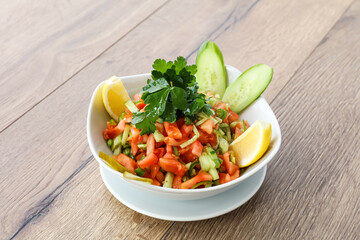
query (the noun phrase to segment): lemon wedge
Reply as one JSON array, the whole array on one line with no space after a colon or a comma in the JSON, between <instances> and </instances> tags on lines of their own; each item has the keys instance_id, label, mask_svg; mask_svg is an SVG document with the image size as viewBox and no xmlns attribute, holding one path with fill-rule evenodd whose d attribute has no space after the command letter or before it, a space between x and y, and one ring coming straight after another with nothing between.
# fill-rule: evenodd
<instances>
[{"instance_id":1,"label":"lemon wedge","mask_svg":"<svg viewBox=\"0 0 360 240\"><path fill-rule=\"evenodd\" d=\"M261 158L268 148L271 138L272 132L271 128L271 124L263 121L258 120L253 124L241 135L233 141L230 145L230 149L234 152L236 160L237 165L241 168L246 167L254 163Z\"/></svg>"},{"instance_id":2,"label":"lemon wedge","mask_svg":"<svg viewBox=\"0 0 360 240\"><path fill-rule=\"evenodd\" d=\"M111 117L116 121L118 121L119 117L126 107L125 106L125 102L129 100L130 98L120 78L114 76L105 81L102 92L103 100L103 101L105 108Z\"/></svg>"}]
</instances>

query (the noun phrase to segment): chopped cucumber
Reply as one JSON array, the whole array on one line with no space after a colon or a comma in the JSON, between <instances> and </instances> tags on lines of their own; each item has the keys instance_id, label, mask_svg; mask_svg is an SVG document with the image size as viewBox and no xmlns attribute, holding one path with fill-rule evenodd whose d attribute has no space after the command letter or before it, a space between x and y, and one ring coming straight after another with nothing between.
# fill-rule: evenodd
<instances>
[{"instance_id":1,"label":"chopped cucumber","mask_svg":"<svg viewBox=\"0 0 360 240\"><path fill-rule=\"evenodd\" d=\"M121 145L118 146L118 147L114 149L113 154L115 155L119 155L121 152Z\"/></svg>"},{"instance_id":2,"label":"chopped cucumber","mask_svg":"<svg viewBox=\"0 0 360 240\"><path fill-rule=\"evenodd\" d=\"M123 147L126 143L127 141L128 136L129 138L130 126L126 124L122 137L121 145L122 143Z\"/></svg>"},{"instance_id":3,"label":"chopped cucumber","mask_svg":"<svg viewBox=\"0 0 360 240\"><path fill-rule=\"evenodd\" d=\"M222 100L223 101L229 104L229 106L232 110L237 113L241 111L254 101L262 94L269 84L272 78L273 74L273 69L265 64L259 64L250 68L240 75L226 90Z\"/></svg>"},{"instance_id":4,"label":"chopped cucumber","mask_svg":"<svg viewBox=\"0 0 360 240\"><path fill-rule=\"evenodd\" d=\"M153 135L155 139L156 142L163 142L165 138L163 134L159 131L156 129Z\"/></svg>"},{"instance_id":5,"label":"chopped cucumber","mask_svg":"<svg viewBox=\"0 0 360 240\"><path fill-rule=\"evenodd\" d=\"M219 179L219 176L217 170L214 168L211 169L207 172L212 176L213 180L215 180Z\"/></svg>"},{"instance_id":6,"label":"chopped cucumber","mask_svg":"<svg viewBox=\"0 0 360 240\"><path fill-rule=\"evenodd\" d=\"M181 148L184 148L196 141L200 136L200 134L195 126L193 126L193 131L195 134L192 138L185 142L180 145Z\"/></svg>"},{"instance_id":7,"label":"chopped cucumber","mask_svg":"<svg viewBox=\"0 0 360 240\"><path fill-rule=\"evenodd\" d=\"M114 139L112 147L112 151L114 151L121 143L122 137L121 133L120 135L116 136Z\"/></svg>"},{"instance_id":8,"label":"chopped cucumber","mask_svg":"<svg viewBox=\"0 0 360 240\"><path fill-rule=\"evenodd\" d=\"M225 92L227 85L227 72L224 63L223 56L218 46L213 42L207 41L201 45L200 49L199 49L196 61L197 68L196 79L198 83L200 92L207 93L209 90L213 95L218 94L222 98Z\"/></svg>"},{"instance_id":9,"label":"chopped cucumber","mask_svg":"<svg viewBox=\"0 0 360 240\"><path fill-rule=\"evenodd\" d=\"M163 187L168 188L172 188L173 178L174 180L174 174L170 172L167 172L165 176L164 183L163 182Z\"/></svg>"},{"instance_id":10,"label":"chopped cucumber","mask_svg":"<svg viewBox=\"0 0 360 240\"><path fill-rule=\"evenodd\" d=\"M223 138L221 138L219 144L219 148L220 148L222 153L224 153L228 151L229 149L229 144L227 140Z\"/></svg>"},{"instance_id":11,"label":"chopped cucumber","mask_svg":"<svg viewBox=\"0 0 360 240\"><path fill-rule=\"evenodd\" d=\"M129 100L125 102L125 106L129 109L130 112L135 113L139 111L139 110L136 106L132 101L133 100Z\"/></svg>"},{"instance_id":12,"label":"chopped cucumber","mask_svg":"<svg viewBox=\"0 0 360 240\"><path fill-rule=\"evenodd\" d=\"M147 144L137 144L138 148L143 149L141 150L146 150L147 148Z\"/></svg>"}]
</instances>

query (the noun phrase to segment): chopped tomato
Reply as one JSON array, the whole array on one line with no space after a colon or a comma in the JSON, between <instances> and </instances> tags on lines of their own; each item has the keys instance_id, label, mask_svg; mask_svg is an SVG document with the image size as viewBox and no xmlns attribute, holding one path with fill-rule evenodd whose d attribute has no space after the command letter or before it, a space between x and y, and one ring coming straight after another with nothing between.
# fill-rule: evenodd
<instances>
[{"instance_id":1,"label":"chopped tomato","mask_svg":"<svg viewBox=\"0 0 360 240\"><path fill-rule=\"evenodd\" d=\"M140 134L140 130L133 127L131 129L132 138L131 136L131 150L133 155L135 156L138 150L138 142Z\"/></svg>"},{"instance_id":2,"label":"chopped tomato","mask_svg":"<svg viewBox=\"0 0 360 240\"><path fill-rule=\"evenodd\" d=\"M150 135L145 134L141 136L142 138L142 143L147 143L148 137Z\"/></svg>"},{"instance_id":3,"label":"chopped tomato","mask_svg":"<svg viewBox=\"0 0 360 240\"><path fill-rule=\"evenodd\" d=\"M172 188L176 189L180 189L181 188L182 178L181 176L175 175L173 180L172 187Z\"/></svg>"},{"instance_id":4,"label":"chopped tomato","mask_svg":"<svg viewBox=\"0 0 360 240\"><path fill-rule=\"evenodd\" d=\"M135 171L134 171L137 167L137 165L135 161L131 158L124 154L119 154L116 160L132 173L135 174Z\"/></svg>"},{"instance_id":5,"label":"chopped tomato","mask_svg":"<svg viewBox=\"0 0 360 240\"><path fill-rule=\"evenodd\" d=\"M201 153L202 155L203 145L198 141L196 141L190 145L190 147L192 154L193 154L198 157L200 157Z\"/></svg>"},{"instance_id":6,"label":"chopped tomato","mask_svg":"<svg viewBox=\"0 0 360 240\"><path fill-rule=\"evenodd\" d=\"M198 174L192 178L182 183L181 184L181 189L189 189L196 185L198 183L204 181L210 181L212 180L212 176L208 173L201 170L200 170Z\"/></svg>"},{"instance_id":7,"label":"chopped tomato","mask_svg":"<svg viewBox=\"0 0 360 240\"><path fill-rule=\"evenodd\" d=\"M213 132L214 124L213 120L211 119L209 119L207 120L199 126L199 128L209 134L211 134Z\"/></svg>"},{"instance_id":8,"label":"chopped tomato","mask_svg":"<svg viewBox=\"0 0 360 240\"><path fill-rule=\"evenodd\" d=\"M142 100L141 96L142 98L142 93L136 93L133 97L133 98L135 101L139 101Z\"/></svg>"},{"instance_id":9,"label":"chopped tomato","mask_svg":"<svg viewBox=\"0 0 360 240\"><path fill-rule=\"evenodd\" d=\"M165 154L165 148L163 147L159 148L157 148L154 150L154 154L159 158L164 156Z\"/></svg>"},{"instance_id":10,"label":"chopped tomato","mask_svg":"<svg viewBox=\"0 0 360 240\"><path fill-rule=\"evenodd\" d=\"M234 112L230 110L229 110L227 118L230 123L239 119L240 117L239 115Z\"/></svg>"},{"instance_id":11,"label":"chopped tomato","mask_svg":"<svg viewBox=\"0 0 360 240\"><path fill-rule=\"evenodd\" d=\"M165 137L164 141L167 145L174 146L179 146L183 143L187 141L189 139L185 139L177 140L173 138L169 137Z\"/></svg>"},{"instance_id":12,"label":"chopped tomato","mask_svg":"<svg viewBox=\"0 0 360 240\"><path fill-rule=\"evenodd\" d=\"M171 153L172 155L173 151L173 147L171 145L167 144L166 147L166 153Z\"/></svg>"},{"instance_id":13,"label":"chopped tomato","mask_svg":"<svg viewBox=\"0 0 360 240\"><path fill-rule=\"evenodd\" d=\"M140 102L136 104L135 104L138 109L141 110L147 105L142 101Z\"/></svg>"},{"instance_id":14,"label":"chopped tomato","mask_svg":"<svg viewBox=\"0 0 360 240\"><path fill-rule=\"evenodd\" d=\"M180 119L176 121L176 124L179 129L181 129L184 124L185 120L184 122L184 118L180 118Z\"/></svg>"},{"instance_id":15,"label":"chopped tomato","mask_svg":"<svg viewBox=\"0 0 360 240\"><path fill-rule=\"evenodd\" d=\"M119 128L115 127L116 128L109 129L105 129L103 132L103 136L105 140L112 139L113 139L117 136L121 134L122 132Z\"/></svg>"},{"instance_id":16,"label":"chopped tomato","mask_svg":"<svg viewBox=\"0 0 360 240\"><path fill-rule=\"evenodd\" d=\"M175 174L176 175L183 176L185 173L187 169L186 169L185 165L182 164L177 160L173 158L160 158L159 160L159 164L161 168L168 172L171 172Z\"/></svg>"},{"instance_id":17,"label":"chopped tomato","mask_svg":"<svg viewBox=\"0 0 360 240\"><path fill-rule=\"evenodd\" d=\"M165 133L165 129L163 124L159 122L156 122L155 125L158 131L164 135Z\"/></svg>"},{"instance_id":18,"label":"chopped tomato","mask_svg":"<svg viewBox=\"0 0 360 240\"><path fill-rule=\"evenodd\" d=\"M156 173L156 178L159 182L163 182L165 177L164 178L164 174L160 171L158 171L157 175Z\"/></svg>"},{"instance_id":19,"label":"chopped tomato","mask_svg":"<svg viewBox=\"0 0 360 240\"><path fill-rule=\"evenodd\" d=\"M125 120L121 120L117 126L117 128L118 128L123 132L125 128L126 124Z\"/></svg>"},{"instance_id":20,"label":"chopped tomato","mask_svg":"<svg viewBox=\"0 0 360 240\"><path fill-rule=\"evenodd\" d=\"M235 139L241 135L243 133L241 129L237 127L235 127L235 132L234 137Z\"/></svg>"},{"instance_id":21,"label":"chopped tomato","mask_svg":"<svg viewBox=\"0 0 360 240\"><path fill-rule=\"evenodd\" d=\"M220 184L223 184L228 182L231 181L231 178L229 174L227 173L219 173L219 180Z\"/></svg>"},{"instance_id":22,"label":"chopped tomato","mask_svg":"<svg viewBox=\"0 0 360 240\"><path fill-rule=\"evenodd\" d=\"M150 166L151 176L152 179L154 179L159 171L160 170L160 166L158 164L154 164Z\"/></svg>"},{"instance_id":23,"label":"chopped tomato","mask_svg":"<svg viewBox=\"0 0 360 240\"><path fill-rule=\"evenodd\" d=\"M108 120L107 123L107 129L111 129L116 127L116 125L112 125Z\"/></svg>"},{"instance_id":24,"label":"chopped tomato","mask_svg":"<svg viewBox=\"0 0 360 240\"><path fill-rule=\"evenodd\" d=\"M239 177L240 175L240 169L238 169L231 175L230 176L231 181Z\"/></svg>"},{"instance_id":25,"label":"chopped tomato","mask_svg":"<svg viewBox=\"0 0 360 240\"><path fill-rule=\"evenodd\" d=\"M239 167L231 162L230 159L230 152L227 152L223 154L223 158L225 166L226 166L227 172L231 175L232 175L236 172L235 171L239 169Z\"/></svg>"},{"instance_id":26,"label":"chopped tomato","mask_svg":"<svg viewBox=\"0 0 360 240\"><path fill-rule=\"evenodd\" d=\"M147 140L147 155L149 155L149 154L154 152L155 148L155 140L153 134L150 134Z\"/></svg>"},{"instance_id":27,"label":"chopped tomato","mask_svg":"<svg viewBox=\"0 0 360 240\"><path fill-rule=\"evenodd\" d=\"M161 186L160 182L155 179L151 179L153 180L153 185L160 186Z\"/></svg>"},{"instance_id":28,"label":"chopped tomato","mask_svg":"<svg viewBox=\"0 0 360 240\"><path fill-rule=\"evenodd\" d=\"M222 102L217 103L216 106L215 104L213 108L216 110L218 109L222 109L227 111L228 109L228 105L227 107L226 103Z\"/></svg>"},{"instance_id":29,"label":"chopped tomato","mask_svg":"<svg viewBox=\"0 0 360 240\"><path fill-rule=\"evenodd\" d=\"M150 166L154 164L157 164L158 161L158 157L153 153L149 153L146 157L138 162L139 167L143 169Z\"/></svg>"},{"instance_id":30,"label":"chopped tomato","mask_svg":"<svg viewBox=\"0 0 360 240\"><path fill-rule=\"evenodd\" d=\"M140 161L141 157L145 155L145 153L143 152L141 153L140 153L135 157L136 161Z\"/></svg>"},{"instance_id":31,"label":"chopped tomato","mask_svg":"<svg viewBox=\"0 0 360 240\"><path fill-rule=\"evenodd\" d=\"M217 141L217 138L215 134L214 133L210 134L207 133L200 129L198 130L200 135L198 139L196 139L204 145L208 144L208 143L213 146L216 145Z\"/></svg>"},{"instance_id":32,"label":"chopped tomato","mask_svg":"<svg viewBox=\"0 0 360 240\"><path fill-rule=\"evenodd\" d=\"M182 135L176 123L164 122L164 124L165 130L169 138L170 137L176 139L182 139Z\"/></svg>"},{"instance_id":33,"label":"chopped tomato","mask_svg":"<svg viewBox=\"0 0 360 240\"><path fill-rule=\"evenodd\" d=\"M183 124L181 128L181 133L183 138L189 138L189 137L193 130L193 125L189 125Z\"/></svg>"}]
</instances>

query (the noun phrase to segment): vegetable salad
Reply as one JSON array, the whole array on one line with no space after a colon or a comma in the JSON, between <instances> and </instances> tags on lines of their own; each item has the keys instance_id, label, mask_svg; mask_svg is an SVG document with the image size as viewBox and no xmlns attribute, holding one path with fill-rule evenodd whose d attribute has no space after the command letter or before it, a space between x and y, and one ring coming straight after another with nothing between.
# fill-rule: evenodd
<instances>
[{"instance_id":1,"label":"vegetable salad","mask_svg":"<svg viewBox=\"0 0 360 240\"><path fill-rule=\"evenodd\" d=\"M230 143L250 127L247 121L239 119L239 115L234 112L223 102L209 92L207 94L199 93L195 76L196 70L196 65L187 65L184 57L179 57L174 62L157 59L153 65L152 77L143 88L141 92L134 95L132 100L127 100L125 110L118 119L112 119L107 122L107 127L103 132L103 136L108 146L113 151L113 157L100 152L100 157L117 170L124 173L124 177L168 188L187 189L210 187L231 181L241 176L241 170L235 163L235 156L229 149Z\"/></svg>"}]
</instances>

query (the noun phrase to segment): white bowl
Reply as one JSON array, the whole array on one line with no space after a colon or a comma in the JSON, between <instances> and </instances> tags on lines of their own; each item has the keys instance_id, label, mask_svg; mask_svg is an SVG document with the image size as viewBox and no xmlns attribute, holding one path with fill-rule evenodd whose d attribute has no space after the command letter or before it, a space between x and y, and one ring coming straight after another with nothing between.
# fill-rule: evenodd
<instances>
[{"instance_id":1,"label":"white bowl","mask_svg":"<svg viewBox=\"0 0 360 240\"><path fill-rule=\"evenodd\" d=\"M104 107L102 99L102 88L105 82L101 82L96 88L94 92L89 106L87 122L87 135L90 149L95 158L102 167L106 170L105 174L110 172L116 175L118 181L126 182L134 187L162 197L180 200L192 200L199 199L215 195L221 193L234 187L266 166L279 150L281 142L281 131L277 120L272 110L264 98L261 96L243 111L240 114L241 119L245 119L251 124L258 120L270 122L272 126L272 137L270 145L267 151L261 159L251 166L238 178L230 182L209 188L197 189L172 189L149 185L136 181L125 179L122 173L116 171L108 166L98 155L99 151L112 155L111 151L107 146L103 138L102 133L106 126L106 121L109 121L110 117ZM147 81L151 76L151 74L131 75L133 76L120 77L130 96L140 91ZM242 73L235 68L230 66L226 66L228 77L230 83L236 79Z\"/></svg>"}]
</instances>

